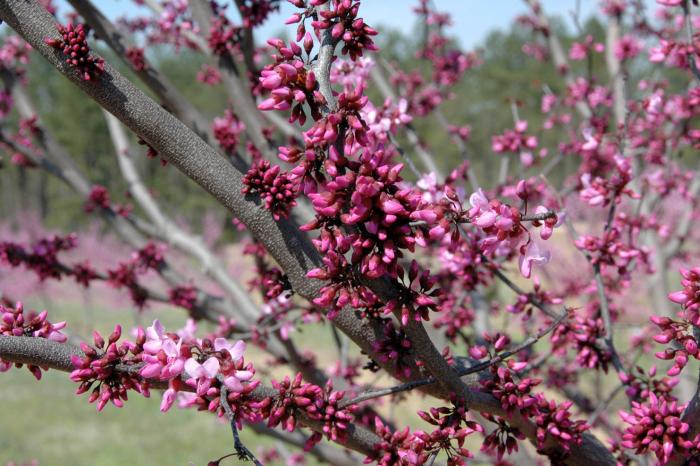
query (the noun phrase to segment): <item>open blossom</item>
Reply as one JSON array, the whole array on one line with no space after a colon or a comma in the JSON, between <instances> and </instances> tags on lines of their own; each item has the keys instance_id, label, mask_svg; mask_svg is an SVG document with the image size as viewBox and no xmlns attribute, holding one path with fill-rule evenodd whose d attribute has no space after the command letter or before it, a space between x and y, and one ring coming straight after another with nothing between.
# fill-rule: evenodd
<instances>
[{"instance_id":1,"label":"open blossom","mask_svg":"<svg viewBox=\"0 0 700 466\"><path fill-rule=\"evenodd\" d=\"M548 263L551 259L551 255L549 251L541 251L538 243L534 241L530 241L526 247L525 245L525 252L519 257L519 267L522 275L527 278L531 278L532 269L534 265L543 265Z\"/></svg>"},{"instance_id":2,"label":"open blossom","mask_svg":"<svg viewBox=\"0 0 700 466\"><path fill-rule=\"evenodd\" d=\"M191 386L196 388L196 393L200 396L204 395L210 387L213 379L215 378L219 370L220 366L218 359L214 357L210 357L203 363L200 364L195 358L189 358L185 363L184 368L189 377L186 382Z\"/></svg>"},{"instance_id":3,"label":"open blossom","mask_svg":"<svg viewBox=\"0 0 700 466\"><path fill-rule=\"evenodd\" d=\"M174 377L181 375L184 369L186 357L182 353L182 340L176 341L164 332L166 331L159 320L154 320L153 325L146 329L146 341L143 346L144 350L143 360L146 364L140 371L141 375L148 378L159 378L162 380L168 380Z\"/></svg>"},{"instance_id":4,"label":"open blossom","mask_svg":"<svg viewBox=\"0 0 700 466\"><path fill-rule=\"evenodd\" d=\"M234 344L223 338L216 338L214 341L214 349L217 351L224 351L228 352L233 362L240 360L245 352L246 346L245 342L239 340ZM235 370L234 372L224 378L224 384L231 390L238 392L243 391L243 386L241 382L250 380L253 376L253 372L246 370Z\"/></svg>"},{"instance_id":5,"label":"open blossom","mask_svg":"<svg viewBox=\"0 0 700 466\"><path fill-rule=\"evenodd\" d=\"M641 43L636 39L628 35L625 35L619 39L614 48L614 53L616 57L620 60L625 60L633 58L639 54L642 49Z\"/></svg>"},{"instance_id":6,"label":"open blossom","mask_svg":"<svg viewBox=\"0 0 700 466\"><path fill-rule=\"evenodd\" d=\"M530 240L528 231L521 222L522 216L518 209L501 202L496 199L489 201L482 189L480 189L469 197L471 208L468 213L471 222L476 226L482 229L486 236L480 240L479 244L485 254L490 255L496 254L500 249L513 250L523 244L527 244ZM545 239L551 236L551 230L556 222L556 217L547 220L540 236ZM541 255L532 255L525 265L528 271L534 258L541 263L546 259ZM521 255L526 254L527 248L521 248ZM540 214L543 209L539 209Z\"/></svg>"}]
</instances>

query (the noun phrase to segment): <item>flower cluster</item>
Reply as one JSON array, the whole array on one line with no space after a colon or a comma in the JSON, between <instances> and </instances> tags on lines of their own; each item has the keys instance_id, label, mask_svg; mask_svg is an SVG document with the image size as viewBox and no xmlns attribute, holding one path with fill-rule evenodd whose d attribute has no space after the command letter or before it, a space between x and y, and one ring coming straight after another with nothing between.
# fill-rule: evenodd
<instances>
[{"instance_id":1,"label":"flower cluster","mask_svg":"<svg viewBox=\"0 0 700 466\"><path fill-rule=\"evenodd\" d=\"M684 288L683 290L674 292L668 295L668 299L677 304L681 304L683 311L683 316L690 324L700 327L700 267L695 267L690 269L681 268L680 272L683 278L681 282Z\"/></svg>"},{"instance_id":2,"label":"flower cluster","mask_svg":"<svg viewBox=\"0 0 700 466\"><path fill-rule=\"evenodd\" d=\"M609 349L598 344L605 334L604 324L600 311L600 307L598 301L593 301L575 313L572 321L558 325L552 334L551 339L553 350L558 353L566 353L568 349L574 349L576 354L576 361L582 368L601 369L607 372L611 357Z\"/></svg>"},{"instance_id":3,"label":"flower cluster","mask_svg":"<svg viewBox=\"0 0 700 466\"><path fill-rule=\"evenodd\" d=\"M124 341L118 345L117 341L121 338L121 327L117 325L106 341L99 332L95 331L93 335L94 348L83 342L80 346L84 356L73 355L71 359L74 366L70 379L80 384L75 394L81 394L90 391L88 402L96 402L97 410L101 411L110 400L114 406L121 407L128 398L128 390L133 390L147 397L150 395L148 381L141 380L136 369L124 370L120 365L134 365L140 358L144 337L143 330L139 334L135 343Z\"/></svg>"},{"instance_id":4,"label":"flower cluster","mask_svg":"<svg viewBox=\"0 0 700 466\"><path fill-rule=\"evenodd\" d=\"M132 65L136 71L144 71L149 67L145 59L144 49L140 47L129 47L126 51L126 56L129 61Z\"/></svg>"},{"instance_id":5,"label":"flower cluster","mask_svg":"<svg viewBox=\"0 0 700 466\"><path fill-rule=\"evenodd\" d=\"M635 259L641 260L643 262L647 261L647 254L643 251L623 241L622 231L614 225L613 227L604 232L601 237L589 235L581 235L575 242L576 246L580 249L587 252L591 255L591 260L592 264L599 264L616 268L620 276L627 274L630 263Z\"/></svg>"},{"instance_id":6,"label":"flower cluster","mask_svg":"<svg viewBox=\"0 0 700 466\"><path fill-rule=\"evenodd\" d=\"M536 136L526 134L528 127L528 121L516 121L515 130L506 130L503 135L492 136L492 148L495 153L518 153L524 151L530 151L535 149L538 144L538 140Z\"/></svg>"},{"instance_id":7,"label":"flower cluster","mask_svg":"<svg viewBox=\"0 0 700 466\"><path fill-rule=\"evenodd\" d=\"M107 281L113 286L118 289L123 288L127 289L134 304L140 308L143 307L148 297L148 291L139 284L138 279L138 274L144 274L150 270L158 271L164 266L163 247L152 243L148 243L141 249L133 253L131 260L120 262L118 266L107 271Z\"/></svg>"},{"instance_id":8,"label":"flower cluster","mask_svg":"<svg viewBox=\"0 0 700 466\"><path fill-rule=\"evenodd\" d=\"M0 304L0 335L13 336L22 336L47 339L58 342L65 342L68 337L60 332L66 325L65 321L53 323L47 320L48 312L45 310L39 313L32 311L25 313L23 303L19 302L13 307L7 307ZM42 377L41 367L31 364L26 367L38 380ZM0 373L9 370L13 365L0 359ZM22 367L23 364L17 363L15 367Z\"/></svg>"},{"instance_id":9,"label":"flower cluster","mask_svg":"<svg viewBox=\"0 0 700 466\"><path fill-rule=\"evenodd\" d=\"M637 365L630 373L619 372L619 377L622 383L625 384L625 392L631 400L640 402L648 399L650 393L654 393L658 397L669 397L673 388L681 381L677 378L664 377L662 378L655 378L657 371L655 365L646 371Z\"/></svg>"},{"instance_id":10,"label":"flower cluster","mask_svg":"<svg viewBox=\"0 0 700 466\"><path fill-rule=\"evenodd\" d=\"M221 147L227 154L232 155L236 152L236 148L239 142L240 135L245 131L245 124L230 110L226 110L224 116L214 118L212 128L214 135Z\"/></svg>"},{"instance_id":11,"label":"flower cluster","mask_svg":"<svg viewBox=\"0 0 700 466\"><path fill-rule=\"evenodd\" d=\"M198 290L191 286L187 285L181 285L183 286L178 286L169 290L168 294L169 300L172 304L188 310L193 310L197 301L198 294Z\"/></svg>"},{"instance_id":12,"label":"flower cluster","mask_svg":"<svg viewBox=\"0 0 700 466\"><path fill-rule=\"evenodd\" d=\"M242 28L234 26L226 16L225 13L226 7L220 9L215 1L211 4L217 6L215 10L216 15L211 24L209 32L208 43L210 49L213 54L217 56L228 55L236 48L241 41L242 37Z\"/></svg>"},{"instance_id":13,"label":"flower cluster","mask_svg":"<svg viewBox=\"0 0 700 466\"><path fill-rule=\"evenodd\" d=\"M104 60L91 54L89 46L87 42L88 28L82 23L75 25L71 23L65 26L57 25L58 31L62 36L62 40L46 38L45 43L52 47L62 51L66 58L66 62L71 66L77 69L84 81L93 81L104 71Z\"/></svg>"},{"instance_id":14,"label":"flower cluster","mask_svg":"<svg viewBox=\"0 0 700 466\"><path fill-rule=\"evenodd\" d=\"M265 208L271 212L277 221L281 217L288 217L291 210L296 204L297 186L293 179L277 165L271 166L270 162L266 160L259 160L251 166L243 179L244 188L240 191L245 194L258 194L264 203Z\"/></svg>"},{"instance_id":15,"label":"flower cluster","mask_svg":"<svg viewBox=\"0 0 700 466\"><path fill-rule=\"evenodd\" d=\"M329 440L337 441L345 439L348 427L353 420L353 413L358 409L355 405L340 409L339 404L344 396L344 391L333 391L332 383L329 381L324 388L311 384L302 382L301 374L297 373L293 380L286 376L282 381L272 381L273 386L277 391L275 398L267 397L255 406L268 421L268 427L274 427L280 425L287 431L293 431L298 421L297 417L299 413L315 421L320 421L323 425L322 431ZM321 440L322 435L316 431L306 442L304 447L306 452Z\"/></svg>"},{"instance_id":16,"label":"flower cluster","mask_svg":"<svg viewBox=\"0 0 700 466\"><path fill-rule=\"evenodd\" d=\"M678 320L662 316L651 316L651 320L662 332L652 337L657 343L674 345L656 353L656 357L663 360L673 360L674 364L668 371L669 376L678 376L688 363L690 357L700 360L699 338L698 327L700 323L700 316L697 311L700 307L700 302L697 298L700 290L700 268L695 267L690 269L681 268L683 290L670 293L668 297L672 302L682 305L682 310L678 312Z\"/></svg>"},{"instance_id":17,"label":"flower cluster","mask_svg":"<svg viewBox=\"0 0 700 466\"><path fill-rule=\"evenodd\" d=\"M242 0L237 3L241 16L244 28L254 28L264 23L271 14L279 10L279 6L280 0Z\"/></svg>"},{"instance_id":18,"label":"flower cluster","mask_svg":"<svg viewBox=\"0 0 700 466\"><path fill-rule=\"evenodd\" d=\"M492 452L495 448L496 452L497 461L501 461L506 451L509 455L514 451L518 451L518 440L525 440L525 435L516 428L512 427L502 418L486 413L480 413L484 418L496 424L498 427L485 437L482 445L481 450L487 452Z\"/></svg>"},{"instance_id":19,"label":"flower cluster","mask_svg":"<svg viewBox=\"0 0 700 466\"><path fill-rule=\"evenodd\" d=\"M582 434L591 427L584 421L574 421L570 419L571 414L569 409L574 403L570 401L558 404L551 400L547 401L541 393L536 396L537 402L532 408L534 412L533 417L534 422L537 427L536 435L538 448L543 449L548 436L558 442L567 453L573 443L580 445L583 439Z\"/></svg>"},{"instance_id":20,"label":"flower cluster","mask_svg":"<svg viewBox=\"0 0 700 466\"><path fill-rule=\"evenodd\" d=\"M112 204L109 192L106 187L99 185L93 185L84 206L84 210L89 213L96 211L113 209L119 216L128 217L131 213L132 209L131 205ZM166 163L165 159L162 160Z\"/></svg>"},{"instance_id":21,"label":"flower cluster","mask_svg":"<svg viewBox=\"0 0 700 466\"><path fill-rule=\"evenodd\" d=\"M342 54L349 54L352 60L355 60L363 55L363 51L373 51L378 50L372 39L378 32L366 24L363 19L358 17L360 2L349 0L310 0L309 4L313 7L317 7L318 19L312 21L312 26L317 33L329 29L333 39L337 41L343 40ZM305 0L291 0L291 3L297 7L306 9L303 14L295 14L287 20L288 24L301 22L297 30L298 39L304 35L306 31L303 19L311 17L313 9L308 9ZM325 4L329 6L324 8Z\"/></svg>"},{"instance_id":22,"label":"flower cluster","mask_svg":"<svg viewBox=\"0 0 700 466\"><path fill-rule=\"evenodd\" d=\"M198 73L197 72L196 78L198 81L208 85L215 85L221 83L221 73L215 68L210 65L204 64Z\"/></svg>"},{"instance_id":23,"label":"flower cluster","mask_svg":"<svg viewBox=\"0 0 700 466\"><path fill-rule=\"evenodd\" d=\"M382 440L375 448L375 453L367 458L366 463L376 461L379 466L402 465L416 465L427 464L431 458L442 452L447 456L447 465L452 466L466 466L466 460L473 456L464 444L467 437L475 433L484 433L482 426L466 418L467 410L461 403L455 402L453 407L432 408L427 412L418 412L419 416L428 423L438 428L430 433L420 430L410 432L408 427L400 431L392 431L378 416L374 418L374 430Z\"/></svg>"},{"instance_id":24,"label":"flower cluster","mask_svg":"<svg viewBox=\"0 0 700 466\"><path fill-rule=\"evenodd\" d=\"M197 340L187 332L181 335L168 333L157 319L146 331L138 327L135 343L127 340L117 343L121 336L121 329L118 325L106 341L98 332L94 333L94 348L84 343L80 345L84 355L72 357L75 368L71 375L72 380L80 383L77 393L84 393L92 389L89 402L96 402L99 411L110 401L119 408L128 398L128 391L132 390L149 397L149 389L154 384L165 382L170 386L163 394L161 410L168 411L175 399L175 395L181 391L188 392L194 399L217 395L221 382L231 391L240 393L245 389L243 382L247 383L253 376L252 365L245 366L242 357L246 345L241 341L233 344L222 338Z\"/></svg>"},{"instance_id":25,"label":"flower cluster","mask_svg":"<svg viewBox=\"0 0 700 466\"><path fill-rule=\"evenodd\" d=\"M471 222L482 230L485 236L478 244L485 255L507 255L509 251L519 248L523 259L520 267L523 275L529 277L532 263L546 263L549 259L532 240L527 229L522 223L522 215L519 210L496 199L489 201L482 189L471 195L469 199L471 208L468 212L468 217ZM552 235L553 229L557 222L556 214L544 221L540 234L541 239L546 240ZM547 209L543 207L536 209L537 213L547 212ZM521 248L521 243L525 243Z\"/></svg>"},{"instance_id":26,"label":"flower cluster","mask_svg":"<svg viewBox=\"0 0 700 466\"><path fill-rule=\"evenodd\" d=\"M273 55L274 63L267 66L261 71L260 82L261 86L271 92L271 96L259 104L259 108L264 111L271 110L287 110L291 108L290 123L298 120L302 125L306 120L306 113L302 104L308 103L312 115L315 120L321 117L317 106L325 103L325 99L317 89L318 85L313 71L307 71L302 56L302 49L294 42L290 42L289 47L281 39L271 39L267 43L278 50L278 54ZM311 52L312 41L307 48L307 54Z\"/></svg>"},{"instance_id":27,"label":"flower cluster","mask_svg":"<svg viewBox=\"0 0 700 466\"><path fill-rule=\"evenodd\" d=\"M430 321L430 311L434 312L438 311L438 300L440 293L440 289L434 287L438 279L430 275L429 271L425 270L420 271L418 263L413 259L407 274L400 265L398 268L398 278L404 285L401 289L399 296L386 302L384 312L399 315L402 325L408 325L409 319L413 319L420 322L421 320Z\"/></svg>"},{"instance_id":28,"label":"flower cluster","mask_svg":"<svg viewBox=\"0 0 700 466\"><path fill-rule=\"evenodd\" d=\"M519 381L513 378L514 374L509 368L502 366L492 368L492 378L482 381L482 389L486 392L491 394L498 399L501 406L506 412L511 413L517 410L520 412L532 412L532 408L537 402L536 396L531 394L532 388L540 384L541 380L537 379L525 378Z\"/></svg>"},{"instance_id":29,"label":"flower cluster","mask_svg":"<svg viewBox=\"0 0 700 466\"><path fill-rule=\"evenodd\" d=\"M683 454L693 448L698 446L698 440L686 438L690 429L688 424L682 421L681 417L685 406L678 404L675 400L657 396L653 393L649 393L648 399L645 403L632 402L632 409L630 413L622 411L619 414L623 421L629 425L623 434L621 446L630 449L634 449L637 454L651 452L658 458L659 464L663 465L667 463L673 453Z\"/></svg>"},{"instance_id":30,"label":"flower cluster","mask_svg":"<svg viewBox=\"0 0 700 466\"><path fill-rule=\"evenodd\" d=\"M594 177L589 173L582 174L580 179L582 187L580 194L580 199L592 206L606 206L611 202L620 203L619 195L625 194L633 198L638 198L639 196L626 186L632 180L631 165L629 159L620 155L616 155L614 159L616 171L609 180L604 179L598 176Z\"/></svg>"},{"instance_id":31,"label":"flower cluster","mask_svg":"<svg viewBox=\"0 0 700 466\"><path fill-rule=\"evenodd\" d=\"M69 274L70 270L65 268L59 261L57 256L60 252L70 250L75 248L77 244L77 236L74 234L64 236L58 236L54 235L38 240L28 248L22 245L10 242L4 242L0 243L0 261L8 264L13 267L23 265L36 273L40 280L44 280L48 278L60 279L65 274Z\"/></svg>"}]
</instances>

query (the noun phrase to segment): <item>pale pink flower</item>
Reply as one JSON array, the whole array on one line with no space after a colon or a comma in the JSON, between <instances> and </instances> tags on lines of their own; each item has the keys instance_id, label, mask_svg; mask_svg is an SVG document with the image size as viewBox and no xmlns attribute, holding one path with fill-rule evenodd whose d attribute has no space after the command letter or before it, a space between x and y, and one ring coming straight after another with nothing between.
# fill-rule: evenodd
<instances>
[{"instance_id":1,"label":"pale pink flower","mask_svg":"<svg viewBox=\"0 0 700 466\"><path fill-rule=\"evenodd\" d=\"M549 251L541 251L538 245L535 241L531 241L527 246L523 254L520 256L519 263L520 270L522 275L527 278L531 278L532 269L534 265L543 265L548 263L551 259L551 255Z\"/></svg>"}]
</instances>

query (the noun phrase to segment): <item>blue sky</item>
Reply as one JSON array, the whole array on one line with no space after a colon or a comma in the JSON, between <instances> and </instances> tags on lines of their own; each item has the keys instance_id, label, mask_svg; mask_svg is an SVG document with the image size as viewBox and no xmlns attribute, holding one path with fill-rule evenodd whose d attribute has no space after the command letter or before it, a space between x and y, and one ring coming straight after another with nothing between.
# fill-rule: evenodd
<instances>
[{"instance_id":1,"label":"blue sky","mask_svg":"<svg viewBox=\"0 0 700 466\"><path fill-rule=\"evenodd\" d=\"M472 48L481 42L489 31L495 28L507 29L514 17L527 11L524 0L434 0L439 10L450 11L454 20L450 33L459 39L464 48ZM413 0L364 0L361 7L361 14L371 26L386 25L404 31L411 31L416 19L411 8L418 3ZM134 3L130 0L92 0L111 19L134 11ZM281 11L261 28L259 37L264 38L271 37L280 30L283 20L290 16L295 8L283 0ZM542 0L542 4L549 15L560 15L570 23L571 12L576 8L577 0ZM579 0L582 19L598 12L599 0ZM655 0L644 0L651 12L654 10ZM57 4L65 7L65 0L59 0ZM294 29L290 27L289 30L291 34Z\"/></svg>"}]
</instances>

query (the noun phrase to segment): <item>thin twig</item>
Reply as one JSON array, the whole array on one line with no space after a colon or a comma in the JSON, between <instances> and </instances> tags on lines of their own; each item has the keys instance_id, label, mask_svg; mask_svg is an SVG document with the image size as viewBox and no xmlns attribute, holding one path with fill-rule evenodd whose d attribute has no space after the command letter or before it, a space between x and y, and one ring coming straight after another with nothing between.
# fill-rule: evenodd
<instances>
[{"instance_id":1,"label":"thin twig","mask_svg":"<svg viewBox=\"0 0 700 466\"><path fill-rule=\"evenodd\" d=\"M222 376L218 375L217 378L221 384L220 389L220 405L224 411L230 423L234 441L234 448L239 459L246 461L250 461L257 466L263 466L262 464L248 448L241 441L236 424L236 418L228 402L228 392Z\"/></svg>"}]
</instances>

